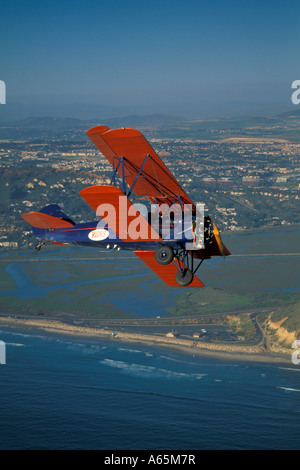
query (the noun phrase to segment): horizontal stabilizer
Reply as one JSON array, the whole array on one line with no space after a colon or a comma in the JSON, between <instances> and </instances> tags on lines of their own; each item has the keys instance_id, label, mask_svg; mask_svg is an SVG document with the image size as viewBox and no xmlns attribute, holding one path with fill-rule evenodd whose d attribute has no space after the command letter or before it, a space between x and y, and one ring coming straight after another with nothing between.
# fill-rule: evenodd
<instances>
[{"instance_id":1,"label":"horizontal stabilizer","mask_svg":"<svg viewBox=\"0 0 300 470\"><path fill-rule=\"evenodd\" d=\"M178 271L177 267L175 266L173 262L167 265L162 265L158 263L155 259L155 251L140 251L138 250L133 252L151 269L169 286L176 287L182 287L177 284L175 278ZM198 288L205 287L203 283L196 277L194 276L192 283L187 286L189 288Z\"/></svg>"},{"instance_id":2,"label":"horizontal stabilizer","mask_svg":"<svg viewBox=\"0 0 300 470\"><path fill-rule=\"evenodd\" d=\"M22 214L22 218L27 222L33 227L41 229L57 229L70 227L75 226L73 222L69 221L59 218L40 212L31 212L29 213Z\"/></svg>"}]
</instances>

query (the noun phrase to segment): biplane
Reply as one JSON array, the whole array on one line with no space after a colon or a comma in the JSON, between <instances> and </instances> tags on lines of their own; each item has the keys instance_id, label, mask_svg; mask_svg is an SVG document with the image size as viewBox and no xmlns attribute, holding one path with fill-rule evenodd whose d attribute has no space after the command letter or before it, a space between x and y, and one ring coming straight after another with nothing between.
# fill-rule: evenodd
<instances>
[{"instance_id":1,"label":"biplane","mask_svg":"<svg viewBox=\"0 0 300 470\"><path fill-rule=\"evenodd\" d=\"M146 139L138 130L129 128L111 129L106 126L97 126L86 131L87 135L112 166L113 174L109 185L97 185L85 188L78 193L95 211L99 218L95 221L77 224L65 214L57 204L51 204L39 211L22 214L23 219L31 225L34 233L39 240L37 251L47 242L61 245L70 244L98 248L131 250L169 286L199 288L205 286L195 275L203 261L214 256L229 256L230 252L223 243L217 227L208 216L195 205Z\"/></svg>"}]
</instances>

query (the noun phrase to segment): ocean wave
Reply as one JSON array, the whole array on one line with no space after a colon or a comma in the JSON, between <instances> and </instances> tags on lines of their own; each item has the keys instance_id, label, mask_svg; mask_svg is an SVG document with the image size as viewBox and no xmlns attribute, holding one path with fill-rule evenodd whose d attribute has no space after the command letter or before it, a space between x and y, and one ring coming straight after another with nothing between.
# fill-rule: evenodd
<instances>
[{"instance_id":1,"label":"ocean wave","mask_svg":"<svg viewBox=\"0 0 300 470\"><path fill-rule=\"evenodd\" d=\"M300 389L296 389L287 387L278 387L276 388L281 389L287 391L296 392L300 392Z\"/></svg>"},{"instance_id":2,"label":"ocean wave","mask_svg":"<svg viewBox=\"0 0 300 470\"><path fill-rule=\"evenodd\" d=\"M105 346L92 345L88 345L80 343L73 342L68 342L67 345L67 349L71 351L83 353L82 354L90 355L98 353L100 351L107 349Z\"/></svg>"},{"instance_id":3,"label":"ocean wave","mask_svg":"<svg viewBox=\"0 0 300 470\"><path fill-rule=\"evenodd\" d=\"M124 348L117 348L118 351L123 352L138 353L142 353L142 351L134 349Z\"/></svg>"},{"instance_id":4,"label":"ocean wave","mask_svg":"<svg viewBox=\"0 0 300 470\"><path fill-rule=\"evenodd\" d=\"M293 368L295 367L278 367L278 369L285 370L300 372L300 367L296 368L297 367Z\"/></svg>"},{"instance_id":5,"label":"ocean wave","mask_svg":"<svg viewBox=\"0 0 300 470\"><path fill-rule=\"evenodd\" d=\"M189 373L179 372L168 370L140 364L133 363L129 363L110 359L105 359L99 362L106 366L118 369L123 373L130 375L137 376L145 378L154 378L177 379L187 379L198 380L202 378L208 374Z\"/></svg>"},{"instance_id":6,"label":"ocean wave","mask_svg":"<svg viewBox=\"0 0 300 470\"><path fill-rule=\"evenodd\" d=\"M26 346L25 344L17 343L15 343L5 342L5 345L13 346L17 347L21 347Z\"/></svg>"},{"instance_id":7,"label":"ocean wave","mask_svg":"<svg viewBox=\"0 0 300 470\"><path fill-rule=\"evenodd\" d=\"M128 348L122 348L118 347L117 350L117 351L121 352L138 354L142 354L148 357L153 357L153 355L152 353L139 350Z\"/></svg>"},{"instance_id":8,"label":"ocean wave","mask_svg":"<svg viewBox=\"0 0 300 470\"><path fill-rule=\"evenodd\" d=\"M47 339L47 337L45 336L40 335L31 333L29 334L16 332L14 331L10 331L4 330L6 331L0 330L0 333L2 333L6 335L17 336L19 336L25 338L34 338L43 339Z\"/></svg>"},{"instance_id":9,"label":"ocean wave","mask_svg":"<svg viewBox=\"0 0 300 470\"><path fill-rule=\"evenodd\" d=\"M162 355L158 356L162 359L167 360L173 362L190 365L200 367L207 367L208 363L204 363L195 361L189 361L175 358ZM247 368L247 366L243 366L239 364L230 364L226 362L227 363L219 363L213 364L209 363L209 365L210 369L211 367L234 368L243 368L243 369Z\"/></svg>"}]
</instances>

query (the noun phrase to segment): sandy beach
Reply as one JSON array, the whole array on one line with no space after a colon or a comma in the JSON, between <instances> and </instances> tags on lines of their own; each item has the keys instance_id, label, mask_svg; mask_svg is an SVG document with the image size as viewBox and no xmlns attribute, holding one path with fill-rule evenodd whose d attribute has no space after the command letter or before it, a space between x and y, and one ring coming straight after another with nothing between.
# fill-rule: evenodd
<instances>
[{"instance_id":1,"label":"sandy beach","mask_svg":"<svg viewBox=\"0 0 300 470\"><path fill-rule=\"evenodd\" d=\"M224 360L232 360L271 363L291 363L291 355L281 355L265 351L263 347L259 345L255 346L247 346L231 344L217 343L212 343L183 339L176 337L175 338L157 335L149 335L138 333L126 332L109 329L85 327L67 324L57 320L46 320L4 317L0 317L0 326L13 329L29 330L34 332L41 331L49 333L75 336L79 337L94 338L100 340L110 340L115 342L148 345L153 347L166 348L186 354L196 356L218 357Z\"/></svg>"}]
</instances>

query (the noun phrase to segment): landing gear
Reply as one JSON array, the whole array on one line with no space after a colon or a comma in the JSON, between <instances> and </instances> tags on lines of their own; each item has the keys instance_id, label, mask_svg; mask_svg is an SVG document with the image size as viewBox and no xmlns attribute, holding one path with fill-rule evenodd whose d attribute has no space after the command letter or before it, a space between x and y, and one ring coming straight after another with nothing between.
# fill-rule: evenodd
<instances>
[{"instance_id":1,"label":"landing gear","mask_svg":"<svg viewBox=\"0 0 300 470\"><path fill-rule=\"evenodd\" d=\"M40 251L42 246L46 245L48 242L49 241L43 241L45 242L40 242L39 244L35 246L35 250L38 251Z\"/></svg>"},{"instance_id":2,"label":"landing gear","mask_svg":"<svg viewBox=\"0 0 300 470\"><path fill-rule=\"evenodd\" d=\"M176 255L172 248L168 246L164 245L158 248L155 253L155 261L161 265L169 265L173 261L178 269L178 271L175 277L177 284L182 287L188 286L193 280L193 262L189 268L188 252L184 250L179 251L177 248Z\"/></svg>"},{"instance_id":3,"label":"landing gear","mask_svg":"<svg viewBox=\"0 0 300 470\"><path fill-rule=\"evenodd\" d=\"M155 252L155 259L158 264L162 265L169 266L165 268L165 274L170 275L175 277L176 284L181 287L186 287L193 283L194 279L194 275L208 255L208 251L204 252L202 258L195 257L193 249L190 251L186 250L184 246L179 244L173 249L169 246L165 245L161 245ZM197 262L200 258L200 262L196 267L194 261L194 257ZM177 268L177 273L175 268L175 267Z\"/></svg>"},{"instance_id":4,"label":"landing gear","mask_svg":"<svg viewBox=\"0 0 300 470\"><path fill-rule=\"evenodd\" d=\"M158 263L162 265L167 265L171 263L174 257L174 253L172 248L164 245L157 249L155 254L155 258Z\"/></svg>"},{"instance_id":5,"label":"landing gear","mask_svg":"<svg viewBox=\"0 0 300 470\"><path fill-rule=\"evenodd\" d=\"M178 271L175 278L178 285L182 286L183 287L187 286L192 282L193 278L193 274L190 269L189 270L188 268L183 271Z\"/></svg>"}]
</instances>

